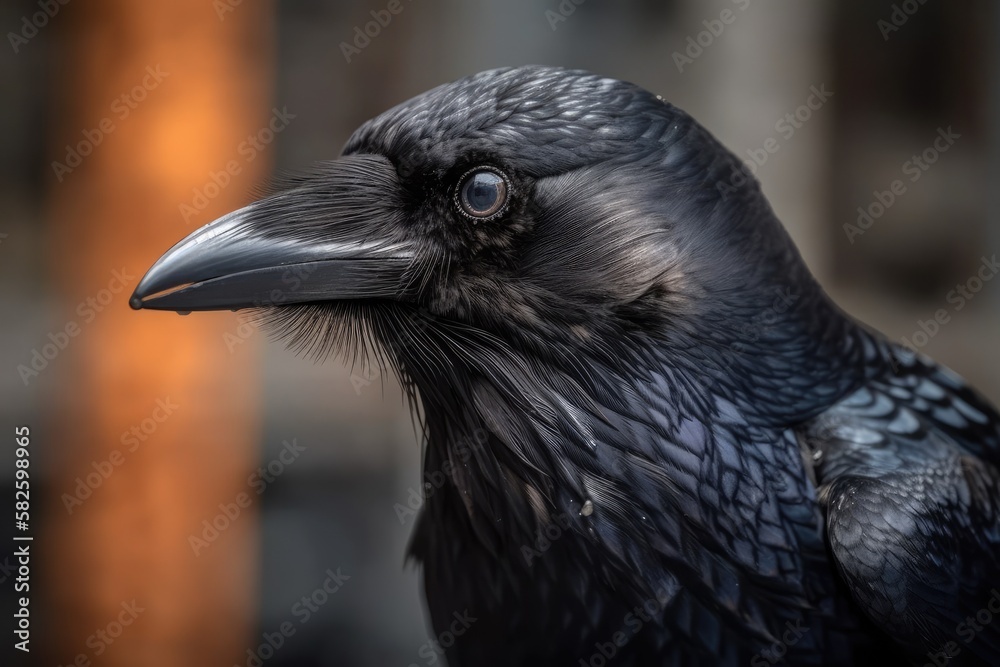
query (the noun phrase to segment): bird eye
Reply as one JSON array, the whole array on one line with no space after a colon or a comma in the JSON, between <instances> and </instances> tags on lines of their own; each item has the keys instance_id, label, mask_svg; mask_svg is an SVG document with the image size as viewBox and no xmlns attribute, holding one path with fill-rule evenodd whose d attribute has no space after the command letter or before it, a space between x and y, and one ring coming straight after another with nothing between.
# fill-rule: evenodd
<instances>
[{"instance_id":1,"label":"bird eye","mask_svg":"<svg viewBox=\"0 0 1000 667\"><path fill-rule=\"evenodd\" d=\"M460 179L455 198L460 211L466 216L476 220L488 220L496 217L505 211L509 194L509 180L500 172L490 168L479 167L468 172Z\"/></svg>"}]
</instances>

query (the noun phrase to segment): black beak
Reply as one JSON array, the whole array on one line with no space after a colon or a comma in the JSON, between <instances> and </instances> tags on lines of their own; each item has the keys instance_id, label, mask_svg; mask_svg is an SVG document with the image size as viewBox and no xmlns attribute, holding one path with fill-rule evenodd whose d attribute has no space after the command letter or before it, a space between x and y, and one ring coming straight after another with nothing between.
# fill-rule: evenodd
<instances>
[{"instance_id":1,"label":"black beak","mask_svg":"<svg viewBox=\"0 0 1000 667\"><path fill-rule=\"evenodd\" d=\"M358 155L323 164L311 175L294 180L285 190L229 214L197 230L165 253L146 273L131 296L130 307L182 311L232 309L273 305L351 299L400 299L406 291L406 275L414 255L407 242L399 237L403 215L396 172L391 163L380 156Z\"/></svg>"}]
</instances>

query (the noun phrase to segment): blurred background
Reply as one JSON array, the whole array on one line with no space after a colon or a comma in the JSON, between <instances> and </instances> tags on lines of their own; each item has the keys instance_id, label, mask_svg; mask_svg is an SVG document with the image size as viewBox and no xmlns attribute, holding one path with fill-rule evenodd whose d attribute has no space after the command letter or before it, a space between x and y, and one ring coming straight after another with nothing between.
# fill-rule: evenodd
<instances>
[{"instance_id":1,"label":"blurred background","mask_svg":"<svg viewBox=\"0 0 1000 667\"><path fill-rule=\"evenodd\" d=\"M378 378L333 361L317 366L275 345L236 313L175 314L129 311L127 298L144 271L169 246L202 224L247 203L272 174L334 157L357 124L427 88L486 68L532 63L578 67L641 84L691 113L748 163L818 277L844 309L958 370L991 398L1000 401L1000 283L985 264L1000 248L1000 5L983 0L949 4L940 0L769 2L758 0L560 0L469 3L399 0L267 2L200 0L147 3L106 0L6 0L1 6L0 219L0 416L0 507L14 509L14 425L31 428L31 536L31 655L16 653L2 664L217 667L433 664L416 571L402 562L413 519L405 508L419 484L419 447L394 377ZM12 521L0 533L0 592L3 651L11 651L16 577Z\"/></svg>"}]
</instances>

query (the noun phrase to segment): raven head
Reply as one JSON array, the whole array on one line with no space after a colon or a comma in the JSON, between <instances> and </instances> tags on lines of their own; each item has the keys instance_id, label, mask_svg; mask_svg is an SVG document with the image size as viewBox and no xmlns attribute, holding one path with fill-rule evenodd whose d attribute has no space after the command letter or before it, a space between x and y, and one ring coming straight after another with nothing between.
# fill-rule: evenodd
<instances>
[{"instance_id":1,"label":"raven head","mask_svg":"<svg viewBox=\"0 0 1000 667\"><path fill-rule=\"evenodd\" d=\"M544 67L525 67L484 72L429 91L362 125L348 142L340 158L284 182L273 193L198 230L166 253L144 276L131 300L132 307L182 311L256 307L295 347L319 354L376 347L425 397L439 393L450 367L473 355L477 345L502 356L512 351L530 368L540 356L571 366L593 356L612 366L652 346L665 352L669 363L746 390L748 404L760 379L759 356L805 355L802 343L826 324L815 313L821 294L752 178L743 174L740 163L688 115L635 85L582 72ZM773 388L781 391L780 367Z\"/></svg>"},{"instance_id":2,"label":"raven head","mask_svg":"<svg viewBox=\"0 0 1000 667\"><path fill-rule=\"evenodd\" d=\"M419 395L430 443L453 443L486 432L495 445L475 460L479 475L457 467L454 480L467 504L487 498L487 515L501 513L511 497L533 505L531 515L552 504L552 478L561 478L571 504L588 497L586 478L566 462L599 472L614 464L595 443L647 442L633 424L650 422L668 438L691 416L710 424L722 398L749 423L785 426L813 415L857 383L866 347L845 333L848 323L814 281L753 179L745 175L738 160L688 115L634 84L558 68L524 67L484 72L429 91L364 124L350 138L340 158L279 184L275 192L202 228L169 250L144 276L131 299L132 307L181 311L253 308L295 348L321 357L335 351L373 357L395 369L412 399ZM671 409L650 415L650 401L657 398ZM432 446L424 465L439 464ZM520 479L514 492L503 485Z\"/></svg>"}]
</instances>

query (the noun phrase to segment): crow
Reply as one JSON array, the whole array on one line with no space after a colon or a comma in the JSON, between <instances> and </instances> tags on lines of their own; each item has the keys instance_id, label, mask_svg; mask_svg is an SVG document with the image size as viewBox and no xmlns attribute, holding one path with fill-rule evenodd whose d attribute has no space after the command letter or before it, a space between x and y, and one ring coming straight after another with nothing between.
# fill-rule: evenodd
<instances>
[{"instance_id":1,"label":"crow","mask_svg":"<svg viewBox=\"0 0 1000 667\"><path fill-rule=\"evenodd\" d=\"M1000 559L1000 414L951 370L870 330L838 309L814 279L751 175L735 156L687 114L637 85L580 71L534 66L488 71L433 89L365 123L350 137L339 158L280 181L268 195L196 231L164 254L142 278L130 302L134 308L180 311L251 308L292 348L322 359L334 352L392 368L412 400L423 449L424 499L408 553L422 566L427 605L437 643L453 667L503 665L1000 665Z\"/></svg>"}]
</instances>

